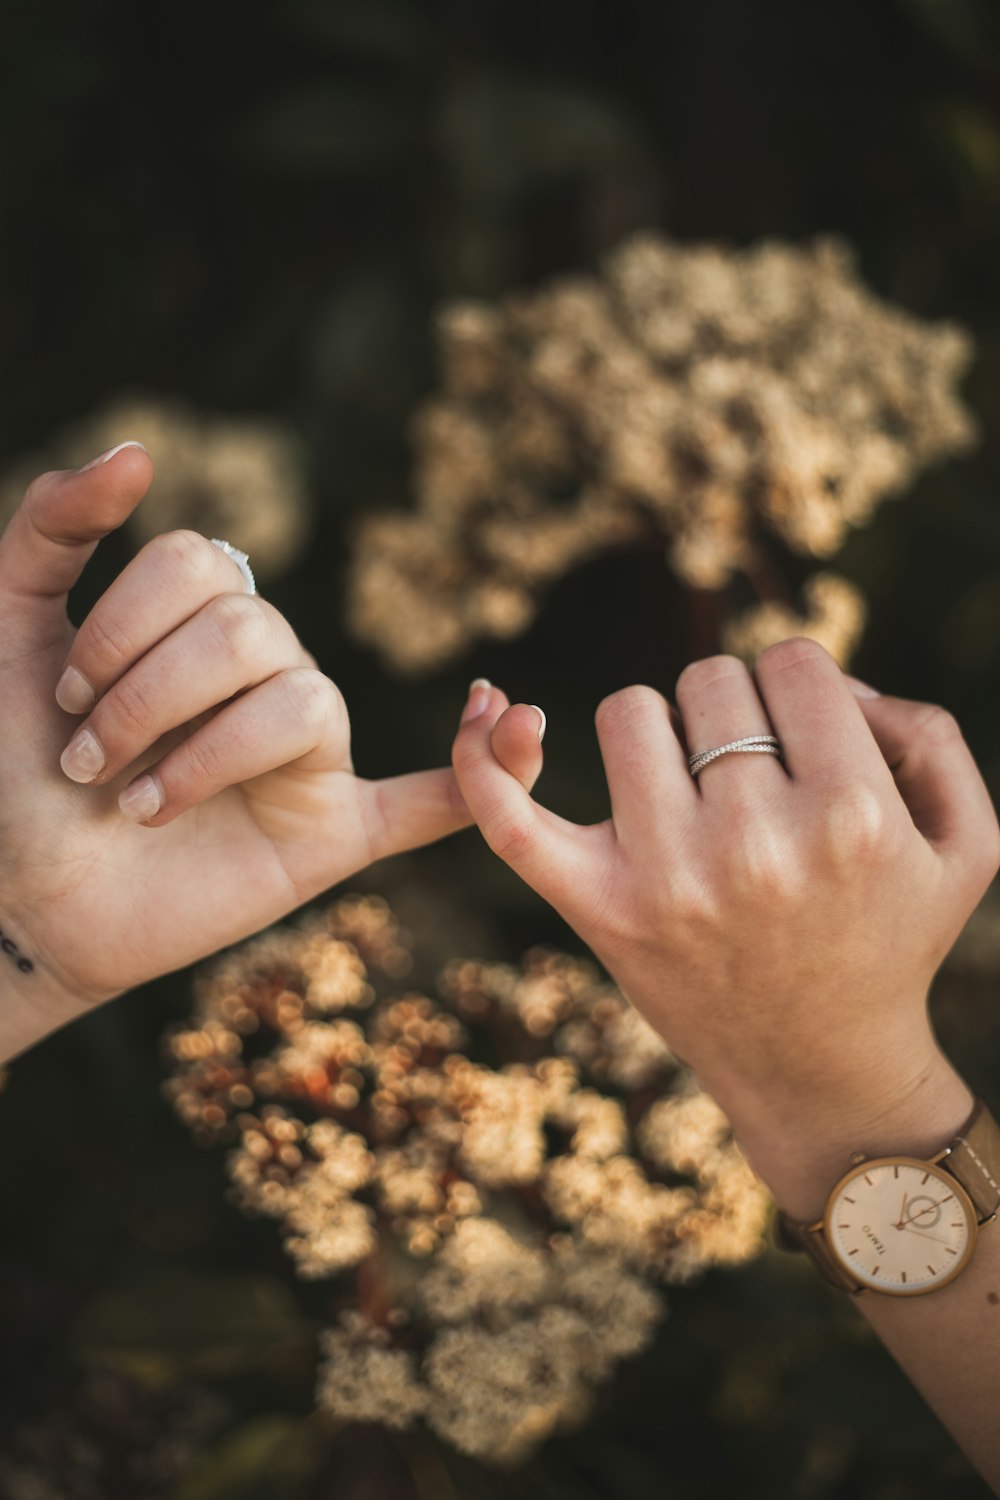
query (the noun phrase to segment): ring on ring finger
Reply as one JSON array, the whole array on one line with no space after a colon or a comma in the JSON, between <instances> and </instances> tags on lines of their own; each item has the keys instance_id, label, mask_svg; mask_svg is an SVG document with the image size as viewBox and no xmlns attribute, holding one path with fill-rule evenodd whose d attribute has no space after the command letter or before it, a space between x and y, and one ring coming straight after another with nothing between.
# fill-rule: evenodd
<instances>
[{"instance_id":1,"label":"ring on ring finger","mask_svg":"<svg viewBox=\"0 0 1000 1500\"><path fill-rule=\"evenodd\" d=\"M703 768L713 761L732 753L761 753L782 757L782 749L776 736L762 734L741 737L716 747L691 754L688 759L690 773L696 777Z\"/></svg>"}]
</instances>

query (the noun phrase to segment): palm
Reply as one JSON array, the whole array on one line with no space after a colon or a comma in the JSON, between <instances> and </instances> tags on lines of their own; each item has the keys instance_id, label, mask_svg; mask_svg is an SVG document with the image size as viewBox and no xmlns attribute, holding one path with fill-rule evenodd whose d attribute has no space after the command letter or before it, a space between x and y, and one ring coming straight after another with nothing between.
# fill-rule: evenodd
<instances>
[{"instance_id":1,"label":"palm","mask_svg":"<svg viewBox=\"0 0 1000 1500\"><path fill-rule=\"evenodd\" d=\"M0 896L5 911L27 915L32 938L65 982L94 1000L120 992L152 976L178 967L250 933L369 862L369 843L359 780L349 771L303 772L284 767L227 790L163 828L149 829L128 822L117 809L117 795L127 776L101 787L75 786L60 771L58 761L71 722L55 703L52 691L73 633L68 628L65 640L47 650L0 665L0 691L7 706L7 732L0 743L0 790L6 812ZM157 758L172 742L165 739L147 759Z\"/></svg>"}]
</instances>

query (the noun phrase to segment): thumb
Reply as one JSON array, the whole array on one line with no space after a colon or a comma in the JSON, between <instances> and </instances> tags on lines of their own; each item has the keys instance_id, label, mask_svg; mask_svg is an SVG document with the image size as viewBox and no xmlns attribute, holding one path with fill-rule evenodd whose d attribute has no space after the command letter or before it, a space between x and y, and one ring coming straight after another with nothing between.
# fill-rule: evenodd
<instances>
[{"instance_id":1,"label":"thumb","mask_svg":"<svg viewBox=\"0 0 1000 1500\"><path fill-rule=\"evenodd\" d=\"M954 717L942 707L874 693L870 687L848 676L847 683L851 687L873 735L894 776L899 791L919 832L943 855L988 872L987 878L993 878L1000 855L1000 833L989 792Z\"/></svg>"},{"instance_id":2,"label":"thumb","mask_svg":"<svg viewBox=\"0 0 1000 1500\"><path fill-rule=\"evenodd\" d=\"M502 712L493 727L490 739L491 747L498 763L528 791L532 789L541 771L543 762L542 743L546 726L546 717L543 710L534 705L516 704Z\"/></svg>"},{"instance_id":3,"label":"thumb","mask_svg":"<svg viewBox=\"0 0 1000 1500\"><path fill-rule=\"evenodd\" d=\"M142 444L132 440L113 448L79 470L52 471L35 478L0 538L0 610L36 606L50 611L54 604L64 610L66 595L79 578L100 539L121 525L146 493L153 477L152 463Z\"/></svg>"},{"instance_id":4,"label":"thumb","mask_svg":"<svg viewBox=\"0 0 1000 1500\"><path fill-rule=\"evenodd\" d=\"M579 907L579 896L586 890L594 859L605 848L606 830L580 827L562 818L533 800L528 789L541 767L538 710L524 704L510 708L504 695L483 680L475 681L453 745L452 760L463 798L490 848L572 923L568 910Z\"/></svg>"}]
</instances>

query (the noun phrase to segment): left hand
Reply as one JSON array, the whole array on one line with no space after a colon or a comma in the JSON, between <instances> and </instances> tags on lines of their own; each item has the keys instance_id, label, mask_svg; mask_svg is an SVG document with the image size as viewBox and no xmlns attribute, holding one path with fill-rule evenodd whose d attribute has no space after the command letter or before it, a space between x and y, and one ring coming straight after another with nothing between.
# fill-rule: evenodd
<instances>
[{"instance_id":1,"label":"left hand","mask_svg":"<svg viewBox=\"0 0 1000 1500\"><path fill-rule=\"evenodd\" d=\"M440 838L470 821L450 767L374 781L356 775L351 761L349 718L342 696L273 605L250 594L235 562L195 531L158 535L124 568L76 631L66 616L66 597L100 538L119 526L144 496L153 474L150 458L140 446L127 446L79 472L50 472L35 480L0 538L0 852L0 1061L88 1007L253 933L374 860ZM92 759L74 764L66 746L88 731ZM72 700L56 687L68 667L79 697ZM155 800L129 808L129 790L138 787Z\"/></svg>"}]
</instances>

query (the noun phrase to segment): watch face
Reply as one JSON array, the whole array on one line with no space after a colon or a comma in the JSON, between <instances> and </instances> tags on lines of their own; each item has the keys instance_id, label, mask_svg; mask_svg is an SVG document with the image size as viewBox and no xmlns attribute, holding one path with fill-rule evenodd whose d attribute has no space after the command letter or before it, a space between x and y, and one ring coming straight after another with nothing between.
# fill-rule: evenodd
<instances>
[{"instance_id":1,"label":"watch face","mask_svg":"<svg viewBox=\"0 0 1000 1500\"><path fill-rule=\"evenodd\" d=\"M867 1287L899 1295L922 1293L947 1283L962 1270L972 1254L977 1224L975 1212L965 1191L952 1175L915 1158L884 1158L860 1164L838 1184L831 1195L824 1218L825 1237L834 1254L857 1282Z\"/></svg>"}]
</instances>

